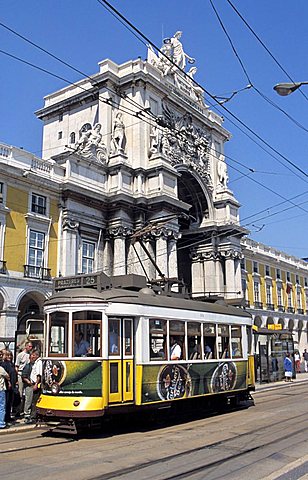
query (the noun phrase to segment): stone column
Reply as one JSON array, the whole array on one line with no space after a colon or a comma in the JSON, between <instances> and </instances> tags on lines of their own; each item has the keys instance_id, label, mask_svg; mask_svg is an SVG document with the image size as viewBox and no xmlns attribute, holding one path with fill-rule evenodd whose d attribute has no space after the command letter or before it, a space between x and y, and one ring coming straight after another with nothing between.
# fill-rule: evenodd
<instances>
[{"instance_id":1,"label":"stone column","mask_svg":"<svg viewBox=\"0 0 308 480\"><path fill-rule=\"evenodd\" d=\"M132 235L132 230L127 227L119 226L110 229L109 233L112 238L113 236L113 275L125 275L127 272L126 244L127 237Z\"/></svg>"},{"instance_id":2,"label":"stone column","mask_svg":"<svg viewBox=\"0 0 308 480\"><path fill-rule=\"evenodd\" d=\"M60 270L62 276L73 275L77 274L78 266L78 251L77 246L78 234L79 222L75 221L74 219L64 218L62 225L63 232L62 239L62 260Z\"/></svg>"},{"instance_id":3,"label":"stone column","mask_svg":"<svg viewBox=\"0 0 308 480\"><path fill-rule=\"evenodd\" d=\"M168 274L168 261L167 242L167 238L162 232L156 239L156 262L158 267L162 273L163 275L167 276ZM160 277L157 271L156 279Z\"/></svg>"},{"instance_id":4,"label":"stone column","mask_svg":"<svg viewBox=\"0 0 308 480\"><path fill-rule=\"evenodd\" d=\"M226 252L225 257L225 261L226 283L226 295L224 295L228 298L234 298L236 295L236 286L235 271L234 254L234 250L230 250Z\"/></svg>"},{"instance_id":5,"label":"stone column","mask_svg":"<svg viewBox=\"0 0 308 480\"><path fill-rule=\"evenodd\" d=\"M241 292L241 295L244 296L244 292L242 290L242 285L241 266L241 255L238 251L235 260L234 258L235 277L235 289L237 292Z\"/></svg>"},{"instance_id":6,"label":"stone column","mask_svg":"<svg viewBox=\"0 0 308 480\"><path fill-rule=\"evenodd\" d=\"M106 236L104 240L103 255L102 267L104 272L106 275L110 276L112 275L113 267L113 256L112 241L110 237Z\"/></svg>"},{"instance_id":7,"label":"stone column","mask_svg":"<svg viewBox=\"0 0 308 480\"><path fill-rule=\"evenodd\" d=\"M125 275L126 271L126 261L125 242L125 238L123 235L119 235L114 237L114 256L113 271L113 275Z\"/></svg>"},{"instance_id":8,"label":"stone column","mask_svg":"<svg viewBox=\"0 0 308 480\"><path fill-rule=\"evenodd\" d=\"M204 263L203 255L197 252L192 255L192 262L191 266L192 270L192 296L194 297L203 296L206 290L205 280Z\"/></svg>"},{"instance_id":9,"label":"stone column","mask_svg":"<svg viewBox=\"0 0 308 480\"><path fill-rule=\"evenodd\" d=\"M147 272L150 279L150 280L154 279L158 277L158 274L157 270L149 258L148 256L145 262ZM153 240L151 241L150 238L146 239L144 243L151 257L154 261L155 263L155 248L154 250Z\"/></svg>"},{"instance_id":10,"label":"stone column","mask_svg":"<svg viewBox=\"0 0 308 480\"><path fill-rule=\"evenodd\" d=\"M0 314L0 337L3 337L4 339L15 338L15 332L17 328L18 316L19 311L14 309L10 310L9 308L5 310L3 310ZM13 342L9 344L9 346L10 350L14 351L15 342ZM4 346L5 345L0 343L0 347L3 348Z\"/></svg>"},{"instance_id":11,"label":"stone column","mask_svg":"<svg viewBox=\"0 0 308 480\"><path fill-rule=\"evenodd\" d=\"M177 239L173 238L172 238L168 240L168 277L171 278L178 278L178 274L177 253Z\"/></svg>"}]
</instances>

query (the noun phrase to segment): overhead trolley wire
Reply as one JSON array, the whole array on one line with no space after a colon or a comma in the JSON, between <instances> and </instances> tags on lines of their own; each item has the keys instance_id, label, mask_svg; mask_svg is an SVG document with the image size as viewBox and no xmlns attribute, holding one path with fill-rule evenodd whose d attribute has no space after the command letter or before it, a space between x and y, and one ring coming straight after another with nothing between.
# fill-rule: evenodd
<instances>
[{"instance_id":1,"label":"overhead trolley wire","mask_svg":"<svg viewBox=\"0 0 308 480\"><path fill-rule=\"evenodd\" d=\"M282 70L292 83L296 83L286 70L276 58L262 40L253 29L246 20L243 16L230 0L226 0L231 7L238 16L243 22L253 35L266 51L270 56L279 68ZM304 97L308 102L308 98L305 94L301 89L299 89L300 92Z\"/></svg>"},{"instance_id":2,"label":"overhead trolley wire","mask_svg":"<svg viewBox=\"0 0 308 480\"><path fill-rule=\"evenodd\" d=\"M63 64L77 72L86 77L93 83L93 78L89 76L77 68L65 61L55 55L17 32L1 22L0 21L0 26L5 28L12 33L13 33L25 41L29 43ZM64 78L45 69L2 50L0 52L26 64L32 67L40 70L48 74L60 79L65 82L87 91L89 91L78 84L73 83ZM125 95L124 100L128 101L129 100L140 110L139 114L124 106L126 110L122 110L125 114L136 116L139 118L140 113L145 109L139 104ZM268 189L268 190L284 199L286 201L290 201L273 190L256 181L255 179L250 178L250 180L254 181L261 186ZM255 172L251 169L238 162L234 159L225 155L226 158L229 158L233 161L249 169L251 173ZM99 96L99 100L105 103L110 103L110 100L103 98L102 100ZM151 125L144 117L140 119ZM110 89L109 90L116 94L118 93ZM297 205L300 209L300 205L292 204L296 207ZM177 129L171 129L176 132L177 132ZM242 173L238 169L237 172ZM120 108L117 104L117 108L120 109ZM257 144L262 148L262 145ZM210 148L210 150L216 151L215 150ZM266 152L271 155L270 152Z\"/></svg>"},{"instance_id":3,"label":"overhead trolley wire","mask_svg":"<svg viewBox=\"0 0 308 480\"><path fill-rule=\"evenodd\" d=\"M60 58L51 52L47 50L31 40L6 25L0 21L0 26L1 26L9 31L26 42L37 48L66 66L72 69L78 73L88 78L92 83L93 79L85 73L79 69ZM235 123L229 119L232 124L241 131L269 155L270 155L277 161L281 163L274 155L269 152L257 142L248 134L243 130ZM133 112L134 115L139 117L145 113L143 107L135 101L127 96L122 96L122 98L137 107L140 111L137 115L136 112ZM282 163L283 166L288 169L294 174L298 176L295 172ZM108 8L106 9L119 20L113 12ZM107 87L105 88L115 94L118 93ZM221 102L217 102L217 97L215 97L215 101L221 106ZM213 104L210 105L217 110L217 107ZM148 113L154 116L150 111L145 112ZM50 72L43 70L46 73L52 74ZM31 64L35 69L36 65ZM131 29L125 25L130 31ZM106 99L101 100L106 102ZM100 4L102 1L98 0ZM63 79L64 81L68 82L67 80ZM124 23L121 21L122 25Z\"/></svg>"},{"instance_id":4,"label":"overhead trolley wire","mask_svg":"<svg viewBox=\"0 0 308 480\"><path fill-rule=\"evenodd\" d=\"M229 110L224 104L220 104L215 97L194 79L191 79L186 73L163 52L159 49L155 43L151 41L148 37L122 14L106 0L97 0L97 2L110 12L110 9L131 28L140 36L139 40L146 45L149 44L158 51L175 67L186 77L190 79L194 84L200 88L211 98L225 111L251 133L269 148L285 160L284 161L293 166L293 168L297 170L301 173L307 178L308 177L308 173L306 172L271 145L238 117ZM109 9L105 8L109 7Z\"/></svg>"},{"instance_id":5,"label":"overhead trolley wire","mask_svg":"<svg viewBox=\"0 0 308 480\"><path fill-rule=\"evenodd\" d=\"M233 52L237 59L245 75L250 87L262 98L273 107L277 109L287 117L291 121L298 127L308 133L308 129L303 125L295 119L287 112L272 100L269 98L255 86L248 73L248 71L243 62L235 47L234 43L223 22L215 6L214 5L212 0L209 1L212 7L220 25L229 42Z\"/></svg>"}]
</instances>

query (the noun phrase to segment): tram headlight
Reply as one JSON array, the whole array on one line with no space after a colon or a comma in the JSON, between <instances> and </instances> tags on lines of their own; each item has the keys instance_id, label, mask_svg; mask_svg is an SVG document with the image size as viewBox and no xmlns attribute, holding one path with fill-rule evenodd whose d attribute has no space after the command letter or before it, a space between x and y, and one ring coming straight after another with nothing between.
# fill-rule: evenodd
<instances>
[{"instance_id":1,"label":"tram headlight","mask_svg":"<svg viewBox=\"0 0 308 480\"><path fill-rule=\"evenodd\" d=\"M74 406L76 407L80 405L80 402L77 400L76 399L73 403Z\"/></svg>"},{"instance_id":2,"label":"tram headlight","mask_svg":"<svg viewBox=\"0 0 308 480\"><path fill-rule=\"evenodd\" d=\"M60 388L59 384L56 382L54 382L51 387L51 393L54 395L58 395Z\"/></svg>"}]
</instances>

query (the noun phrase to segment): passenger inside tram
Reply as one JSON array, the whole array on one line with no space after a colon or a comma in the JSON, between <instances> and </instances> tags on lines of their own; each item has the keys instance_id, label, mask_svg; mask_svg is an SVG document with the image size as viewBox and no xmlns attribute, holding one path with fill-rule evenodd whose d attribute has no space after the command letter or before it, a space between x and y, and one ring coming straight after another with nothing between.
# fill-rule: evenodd
<instances>
[{"instance_id":1,"label":"passenger inside tram","mask_svg":"<svg viewBox=\"0 0 308 480\"><path fill-rule=\"evenodd\" d=\"M84 340L84 335L82 331L76 330L75 335L74 356L86 356L88 352L90 346L88 341Z\"/></svg>"},{"instance_id":2,"label":"passenger inside tram","mask_svg":"<svg viewBox=\"0 0 308 480\"><path fill-rule=\"evenodd\" d=\"M170 360L180 360L182 357L182 351L181 342L179 338L172 336L170 338Z\"/></svg>"}]
</instances>

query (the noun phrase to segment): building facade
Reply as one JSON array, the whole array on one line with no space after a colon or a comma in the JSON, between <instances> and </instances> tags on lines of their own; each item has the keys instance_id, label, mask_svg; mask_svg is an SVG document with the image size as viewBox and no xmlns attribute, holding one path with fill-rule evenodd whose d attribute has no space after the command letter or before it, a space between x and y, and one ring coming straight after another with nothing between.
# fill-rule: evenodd
<instances>
[{"instance_id":1,"label":"building facade","mask_svg":"<svg viewBox=\"0 0 308 480\"><path fill-rule=\"evenodd\" d=\"M7 346L13 347L16 330L24 329L26 320L30 318L40 317L44 300L51 292L51 280L57 271L57 251L59 212L58 206L59 190L58 183L51 178L59 176L52 162L45 161L21 149L0 143L0 342Z\"/></svg>"},{"instance_id":2,"label":"building facade","mask_svg":"<svg viewBox=\"0 0 308 480\"><path fill-rule=\"evenodd\" d=\"M185 73L185 61L178 69L150 48L146 62L140 59L119 65L109 60L99 62L99 73L45 97L44 107L36 113L43 123L43 146L44 158L48 159L51 151L53 161L65 170L65 178L61 185L59 252L59 274L64 275L89 272L100 269L111 275L134 273L144 274L150 279L182 279L195 297L212 293L231 298L241 299L240 238L246 231L240 227L238 211L239 205L228 186L227 169L224 156L224 144L231 136L223 126L223 119L208 108L204 101L202 90L193 81L194 68ZM180 50L171 49L170 58L178 62L177 54L184 60L183 46L176 35L169 42L176 42ZM157 263L157 269L151 261L149 255Z\"/></svg>"},{"instance_id":3,"label":"building facade","mask_svg":"<svg viewBox=\"0 0 308 480\"><path fill-rule=\"evenodd\" d=\"M247 238L241 241L243 257L241 264L242 278L242 285L246 307L252 314L256 328L262 330L272 330L279 333L278 328L291 332L294 340L294 347L302 353L304 348L307 348L308 340L308 263L304 260L290 255Z\"/></svg>"},{"instance_id":4,"label":"building facade","mask_svg":"<svg viewBox=\"0 0 308 480\"><path fill-rule=\"evenodd\" d=\"M15 331L23 327L27 318L42 312L43 301L51 294L51 277L103 271L108 275L138 273L146 276L149 281L174 282L173 289L179 288L178 279L183 280L194 297L219 296L239 305L244 297L257 327L279 323L297 333L298 347L307 346L307 279L305 262L243 238L247 232L239 223L239 204L228 186L228 175L223 146L230 138L230 134L223 126L223 119L209 109L205 102L202 89L194 82L195 67L186 70L186 55L177 33L162 46L167 58L149 48L147 61L139 59L118 65L109 60L100 61L98 73L45 97L44 105L36 114L43 124L43 159L19 149L3 144L0 148L0 341L13 340Z\"/></svg>"}]
</instances>

